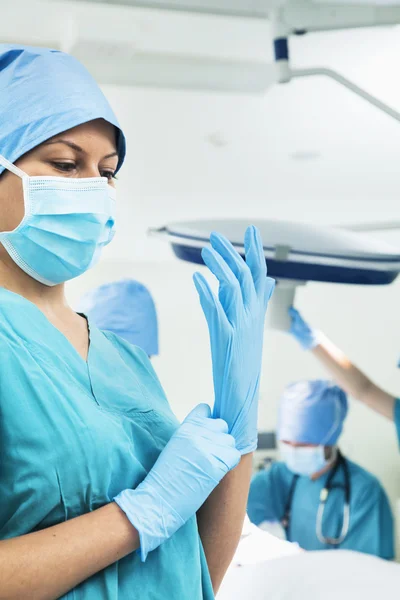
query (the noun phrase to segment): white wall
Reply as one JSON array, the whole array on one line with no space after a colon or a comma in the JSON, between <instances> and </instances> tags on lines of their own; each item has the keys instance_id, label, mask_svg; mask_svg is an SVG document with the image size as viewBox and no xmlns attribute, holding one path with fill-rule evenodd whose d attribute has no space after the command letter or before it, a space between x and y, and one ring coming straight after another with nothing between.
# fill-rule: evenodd
<instances>
[{"instance_id":1,"label":"white wall","mask_svg":"<svg viewBox=\"0 0 400 600\"><path fill-rule=\"evenodd\" d=\"M287 218L309 222L336 223L400 219L400 126L329 81L303 81L270 90L266 96L235 96L167 91L109 88L105 90L117 112L128 136L128 159L118 183L120 231L99 267L69 287L70 298L74 300L86 289L104 281L131 275L148 285L155 296L160 318L161 355L153 361L175 411L181 419L196 402L212 400L211 368L206 327L191 279L195 267L175 260L165 244L146 238L146 228L174 220L219 216ZM399 320L400 284L371 289L312 283L298 292L298 307L380 385L394 394L400 394L400 373L395 366L400 356L400 329ZM334 66L400 110L400 90L397 59L400 45L399 28L318 35L293 41L292 50L296 64ZM345 453L380 477L393 502L400 497L400 460L393 425L353 401L342 444ZM260 423L262 428L274 427L278 396L287 383L298 378L325 376L318 364L283 334L267 332L261 395ZM293 152L317 152L317 160L293 160ZM385 236L400 245L400 233Z\"/></svg>"}]
</instances>

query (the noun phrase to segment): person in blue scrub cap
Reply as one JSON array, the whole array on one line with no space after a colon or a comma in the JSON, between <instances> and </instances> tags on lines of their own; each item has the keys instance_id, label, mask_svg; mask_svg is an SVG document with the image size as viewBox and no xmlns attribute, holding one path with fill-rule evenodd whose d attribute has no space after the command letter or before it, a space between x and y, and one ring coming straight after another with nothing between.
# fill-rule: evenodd
<instances>
[{"instance_id":1,"label":"person in blue scrub cap","mask_svg":"<svg viewBox=\"0 0 400 600\"><path fill-rule=\"evenodd\" d=\"M325 380L298 382L287 387L280 401L278 425L278 433L282 462L273 463L269 469L257 473L251 483L248 505L248 516L256 526L266 522L280 522L285 530L288 541L296 542L305 550L324 550L338 548L362 552L390 560L394 558L393 519L389 503L382 486L375 477L343 456L338 447L338 442L348 410L346 395L340 388Z\"/></svg>"},{"instance_id":2,"label":"person in blue scrub cap","mask_svg":"<svg viewBox=\"0 0 400 600\"><path fill-rule=\"evenodd\" d=\"M93 78L75 58L56 50L12 44L0 45L0 503L0 596L6 598L78 598L85 600L170 599L212 600L231 560L240 537L257 434L257 416L265 313L274 282L268 277L259 232L252 226L245 233L246 262L223 237L213 233L210 247L204 251L204 262L221 284L221 296L215 298L203 274L194 276L210 335L215 393L214 406L199 404L180 425L174 415L146 353L111 331L103 331L67 305L63 285L95 265L115 234L115 175L124 164L125 137L111 108Z\"/></svg>"},{"instance_id":3,"label":"person in blue scrub cap","mask_svg":"<svg viewBox=\"0 0 400 600\"><path fill-rule=\"evenodd\" d=\"M375 384L366 374L356 367L342 351L320 331L310 326L296 308L292 307L289 311L291 321L290 334L299 344L303 350L311 352L326 369L335 381L352 397L361 402L379 414L394 422L400 447L400 399Z\"/></svg>"},{"instance_id":4,"label":"person in blue scrub cap","mask_svg":"<svg viewBox=\"0 0 400 600\"><path fill-rule=\"evenodd\" d=\"M156 356L159 352L157 315L154 300L148 289L141 283L132 279L125 279L118 281L104 284L90 291L79 300L78 310L83 313L100 329L110 331L132 344L138 346L144 350L149 357Z\"/></svg>"}]
</instances>

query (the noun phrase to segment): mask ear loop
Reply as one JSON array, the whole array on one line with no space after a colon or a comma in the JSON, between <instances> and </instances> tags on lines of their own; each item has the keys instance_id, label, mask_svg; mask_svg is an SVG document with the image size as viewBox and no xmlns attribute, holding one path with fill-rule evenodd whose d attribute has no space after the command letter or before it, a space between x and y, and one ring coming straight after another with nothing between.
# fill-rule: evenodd
<instances>
[{"instance_id":1,"label":"mask ear loop","mask_svg":"<svg viewBox=\"0 0 400 600\"><path fill-rule=\"evenodd\" d=\"M2 155L0 153L0 165L4 166L7 170L13 173L17 176L22 180L23 195L24 203L24 215L21 221L17 227L12 231L15 231L22 226L25 221L27 215L31 209L30 203L29 186L28 184L29 180L29 176L15 165L9 161ZM0 237L1 237L12 232L0 232Z\"/></svg>"},{"instance_id":2,"label":"mask ear loop","mask_svg":"<svg viewBox=\"0 0 400 600\"><path fill-rule=\"evenodd\" d=\"M20 169L1 155L0 156L0 164L8 170L16 175L22 179L28 176L27 175L27 174Z\"/></svg>"}]
</instances>

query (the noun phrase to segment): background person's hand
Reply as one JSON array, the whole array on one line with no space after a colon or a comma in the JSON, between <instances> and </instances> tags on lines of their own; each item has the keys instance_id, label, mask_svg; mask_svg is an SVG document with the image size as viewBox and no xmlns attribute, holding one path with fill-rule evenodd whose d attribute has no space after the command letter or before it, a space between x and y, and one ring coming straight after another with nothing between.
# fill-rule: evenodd
<instances>
[{"instance_id":1,"label":"background person's hand","mask_svg":"<svg viewBox=\"0 0 400 600\"><path fill-rule=\"evenodd\" d=\"M312 350L317 346L319 342L318 337L318 333L309 326L304 320L298 311L292 306L289 310L289 314L291 318L291 326L289 332L298 342L304 350Z\"/></svg>"}]
</instances>

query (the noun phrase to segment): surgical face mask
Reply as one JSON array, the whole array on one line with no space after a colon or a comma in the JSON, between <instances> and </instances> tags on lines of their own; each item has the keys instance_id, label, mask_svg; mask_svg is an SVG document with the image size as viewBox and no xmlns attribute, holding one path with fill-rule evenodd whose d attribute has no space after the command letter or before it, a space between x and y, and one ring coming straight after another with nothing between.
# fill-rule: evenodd
<instances>
[{"instance_id":1,"label":"surgical face mask","mask_svg":"<svg viewBox=\"0 0 400 600\"><path fill-rule=\"evenodd\" d=\"M318 472L328 465L332 461L325 458L325 449L322 445L314 447L305 446L295 447L288 444L282 443L280 447L281 457L291 471L296 474L301 475L310 476Z\"/></svg>"},{"instance_id":2,"label":"surgical face mask","mask_svg":"<svg viewBox=\"0 0 400 600\"><path fill-rule=\"evenodd\" d=\"M61 177L29 176L0 155L0 164L22 179L25 211L22 221L13 231L0 232L0 242L15 263L26 273L36 280L48 286L56 285L79 276L98 262L103 247L111 241L115 232L115 202L116 192L109 184L106 177L73 179Z\"/></svg>"}]
</instances>

